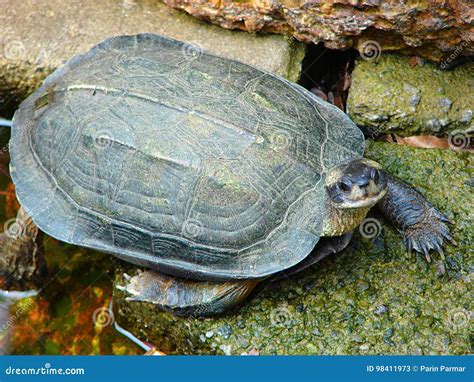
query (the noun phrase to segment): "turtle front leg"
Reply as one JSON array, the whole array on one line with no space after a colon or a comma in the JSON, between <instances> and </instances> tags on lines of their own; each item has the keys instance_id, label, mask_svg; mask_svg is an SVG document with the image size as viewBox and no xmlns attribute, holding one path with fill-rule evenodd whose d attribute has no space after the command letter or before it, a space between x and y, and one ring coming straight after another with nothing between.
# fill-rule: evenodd
<instances>
[{"instance_id":1,"label":"turtle front leg","mask_svg":"<svg viewBox=\"0 0 474 382\"><path fill-rule=\"evenodd\" d=\"M453 224L446 216L435 208L416 190L411 186L396 178L387 174L387 193L377 204L378 208L403 236L408 251L415 250L423 254L428 262L432 261L428 253L431 249L436 250L444 261L444 256L442 246L446 240L454 242L446 223Z\"/></svg>"},{"instance_id":2,"label":"turtle front leg","mask_svg":"<svg viewBox=\"0 0 474 382\"><path fill-rule=\"evenodd\" d=\"M152 271L140 271L133 277L124 274L126 285L116 287L129 294L126 300L152 303L162 310L169 311L179 316L202 317L217 315L230 309L244 300L259 282L259 280L232 280L225 282L215 282L188 280L169 276Z\"/></svg>"}]
</instances>

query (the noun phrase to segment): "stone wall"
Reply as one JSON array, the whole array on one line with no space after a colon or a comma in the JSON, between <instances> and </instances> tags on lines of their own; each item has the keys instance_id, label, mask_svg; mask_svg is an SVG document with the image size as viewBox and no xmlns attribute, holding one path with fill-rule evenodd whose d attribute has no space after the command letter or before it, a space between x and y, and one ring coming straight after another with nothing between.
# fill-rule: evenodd
<instances>
[{"instance_id":1,"label":"stone wall","mask_svg":"<svg viewBox=\"0 0 474 382\"><path fill-rule=\"evenodd\" d=\"M241 29L253 32L262 31L291 35L303 42L324 43L326 47L333 49L344 49L355 47L363 54L373 54L372 50L374 46L384 51L400 51L410 54L417 54L446 66L456 59L460 49L466 55L474 55L474 10L468 1L444 1L430 0L420 1L340 0L336 1L306 0L250 0L238 1L226 0L222 1L208 0L162 0L166 3L176 8L182 9L198 18L208 20L225 28Z\"/></svg>"}]
</instances>

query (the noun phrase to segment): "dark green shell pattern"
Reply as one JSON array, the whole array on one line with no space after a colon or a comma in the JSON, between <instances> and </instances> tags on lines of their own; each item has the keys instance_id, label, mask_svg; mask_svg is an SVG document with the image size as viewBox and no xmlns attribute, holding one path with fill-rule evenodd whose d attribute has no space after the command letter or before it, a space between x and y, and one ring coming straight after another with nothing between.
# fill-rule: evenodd
<instances>
[{"instance_id":1,"label":"dark green shell pattern","mask_svg":"<svg viewBox=\"0 0 474 382\"><path fill-rule=\"evenodd\" d=\"M208 54L193 46L152 34L111 38L84 54L74 58L46 79L41 88L23 102L14 117L10 147L12 176L20 202L41 230L62 241L107 252L127 261L175 275L201 279L242 279L263 277L291 267L305 258L319 240L324 214L324 175L329 168L345 160L362 156L364 145L362 133L343 112L295 84L242 63Z\"/></svg>"}]
</instances>

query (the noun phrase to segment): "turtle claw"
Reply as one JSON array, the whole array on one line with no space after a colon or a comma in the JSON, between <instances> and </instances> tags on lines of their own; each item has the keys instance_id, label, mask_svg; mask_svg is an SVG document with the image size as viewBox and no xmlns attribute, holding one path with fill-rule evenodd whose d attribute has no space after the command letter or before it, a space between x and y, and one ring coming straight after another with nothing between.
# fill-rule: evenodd
<instances>
[{"instance_id":1,"label":"turtle claw","mask_svg":"<svg viewBox=\"0 0 474 382\"><path fill-rule=\"evenodd\" d=\"M443 216L439 219L443 222L446 223L453 225L454 225L454 222L445 216L446 215L440 214Z\"/></svg>"},{"instance_id":2,"label":"turtle claw","mask_svg":"<svg viewBox=\"0 0 474 382\"><path fill-rule=\"evenodd\" d=\"M447 223L453 225L454 225L454 222L447 217L447 216L436 209L434 208L432 208L430 212L443 223Z\"/></svg>"},{"instance_id":3,"label":"turtle claw","mask_svg":"<svg viewBox=\"0 0 474 382\"><path fill-rule=\"evenodd\" d=\"M442 248L439 243L435 243L434 246L434 250L437 251L440 257L444 262L445 259L444 252Z\"/></svg>"},{"instance_id":4,"label":"turtle claw","mask_svg":"<svg viewBox=\"0 0 474 382\"><path fill-rule=\"evenodd\" d=\"M432 213L430 213L422 224L418 224L415 226L409 227L403 232L407 249L410 252L415 251L423 254L427 262L430 263L431 259L429 253L432 249L438 253L440 257L444 262L445 258L443 248L443 244L448 241L455 244L448 227L445 223L449 221L451 223L445 216L435 209L433 208Z\"/></svg>"}]
</instances>

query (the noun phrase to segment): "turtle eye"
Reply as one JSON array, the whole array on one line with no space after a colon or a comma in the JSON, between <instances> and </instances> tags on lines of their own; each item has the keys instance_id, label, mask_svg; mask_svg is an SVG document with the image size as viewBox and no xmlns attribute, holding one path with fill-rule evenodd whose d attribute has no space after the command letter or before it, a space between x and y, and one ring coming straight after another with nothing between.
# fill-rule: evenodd
<instances>
[{"instance_id":1,"label":"turtle eye","mask_svg":"<svg viewBox=\"0 0 474 382\"><path fill-rule=\"evenodd\" d=\"M350 192L351 188L351 185L346 182L340 182L339 184L339 188L345 193L346 193Z\"/></svg>"}]
</instances>

